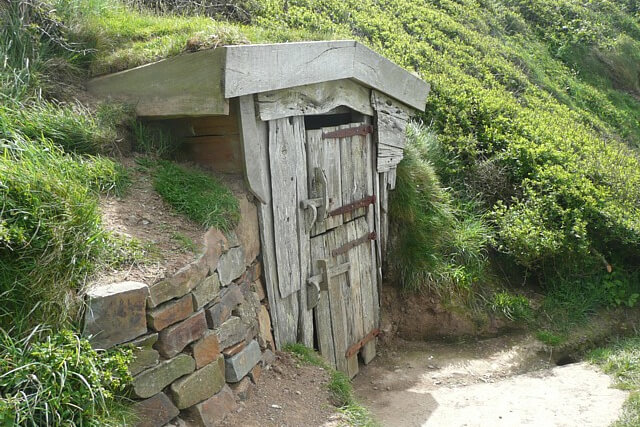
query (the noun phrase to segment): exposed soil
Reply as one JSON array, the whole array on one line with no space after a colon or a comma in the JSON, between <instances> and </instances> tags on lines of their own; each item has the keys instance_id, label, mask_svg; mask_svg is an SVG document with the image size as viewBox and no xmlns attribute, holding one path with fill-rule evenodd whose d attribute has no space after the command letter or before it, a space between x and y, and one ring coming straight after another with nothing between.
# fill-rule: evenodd
<instances>
[{"instance_id":1,"label":"exposed soil","mask_svg":"<svg viewBox=\"0 0 640 427\"><path fill-rule=\"evenodd\" d=\"M287 353L279 353L276 361L268 370L264 370L256 386L247 401L241 402L237 411L227 416L221 426L232 426L259 427L266 426L338 426L341 418L332 404L330 396L326 386L329 379L328 373L320 367L304 365Z\"/></svg>"},{"instance_id":2,"label":"exposed soil","mask_svg":"<svg viewBox=\"0 0 640 427\"><path fill-rule=\"evenodd\" d=\"M611 378L588 363L574 363L558 366L542 351L544 346L529 335L520 333L493 338L452 343L395 341L392 346L381 350L376 360L362 369L354 381L356 396L371 410L378 421L384 426L607 426L616 420L628 393L612 388Z\"/></svg>"},{"instance_id":3,"label":"exposed soil","mask_svg":"<svg viewBox=\"0 0 640 427\"><path fill-rule=\"evenodd\" d=\"M204 231L203 227L173 210L153 188L152 178L148 172L141 171L131 156L119 160L129 170L132 184L123 198L112 196L102 198L100 204L104 224L107 229L127 236L133 237L144 243L152 243L151 249L153 261L130 266L122 270L104 272L97 279L97 283L130 280L153 283L168 274L173 273L193 260L201 248ZM180 236L188 238L196 247L190 248L180 240Z\"/></svg>"}]
</instances>

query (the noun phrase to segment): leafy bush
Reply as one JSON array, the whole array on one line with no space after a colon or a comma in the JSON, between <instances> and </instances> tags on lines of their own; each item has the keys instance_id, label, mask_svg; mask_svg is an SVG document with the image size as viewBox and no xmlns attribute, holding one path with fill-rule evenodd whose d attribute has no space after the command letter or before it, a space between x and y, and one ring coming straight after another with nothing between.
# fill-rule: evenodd
<instances>
[{"instance_id":1,"label":"leafy bush","mask_svg":"<svg viewBox=\"0 0 640 427\"><path fill-rule=\"evenodd\" d=\"M194 169L189 169L167 161L160 161L154 173L154 188L176 210L206 227L215 227L223 231L228 231L234 228L240 217L238 201L230 190L217 179L211 175Z\"/></svg>"},{"instance_id":2,"label":"leafy bush","mask_svg":"<svg viewBox=\"0 0 640 427\"><path fill-rule=\"evenodd\" d=\"M118 404L117 395L122 394L131 380L127 366L132 361L132 349L118 349L105 352L96 352L87 341L66 330L47 335L37 329L23 339L18 340L0 329L0 424L5 425L59 426L64 425L107 425L111 409Z\"/></svg>"},{"instance_id":3,"label":"leafy bush","mask_svg":"<svg viewBox=\"0 0 640 427\"><path fill-rule=\"evenodd\" d=\"M494 312L499 313L511 320L527 320L532 318L533 313L529 301L525 296L519 295L514 295L505 291L494 293L492 304L491 302L491 307Z\"/></svg>"}]
</instances>

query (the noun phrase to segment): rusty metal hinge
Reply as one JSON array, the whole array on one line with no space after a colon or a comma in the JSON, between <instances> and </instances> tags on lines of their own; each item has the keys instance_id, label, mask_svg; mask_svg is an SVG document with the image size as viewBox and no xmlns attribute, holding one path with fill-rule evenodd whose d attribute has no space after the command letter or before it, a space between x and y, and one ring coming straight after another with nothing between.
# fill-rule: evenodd
<instances>
[{"instance_id":1,"label":"rusty metal hinge","mask_svg":"<svg viewBox=\"0 0 640 427\"><path fill-rule=\"evenodd\" d=\"M331 211L326 215L331 216L335 216L351 212L360 208L365 207L371 204L375 204L376 200L376 195L372 195L364 198L360 200L342 206Z\"/></svg>"},{"instance_id":2,"label":"rusty metal hinge","mask_svg":"<svg viewBox=\"0 0 640 427\"><path fill-rule=\"evenodd\" d=\"M369 241L376 240L377 236L375 232L371 232L357 239L347 243L338 248L332 250L331 254L332 254L333 258L346 253L351 249Z\"/></svg>"},{"instance_id":3,"label":"rusty metal hinge","mask_svg":"<svg viewBox=\"0 0 640 427\"><path fill-rule=\"evenodd\" d=\"M346 351L345 356L347 359L354 355L365 345L370 341L380 334L380 330L376 328L370 332L362 339L352 346Z\"/></svg>"},{"instance_id":4,"label":"rusty metal hinge","mask_svg":"<svg viewBox=\"0 0 640 427\"><path fill-rule=\"evenodd\" d=\"M335 131L327 132L323 132L322 139L338 138L342 138L354 136L359 135L365 135L373 133L373 126L365 124L356 127L341 129Z\"/></svg>"}]
</instances>

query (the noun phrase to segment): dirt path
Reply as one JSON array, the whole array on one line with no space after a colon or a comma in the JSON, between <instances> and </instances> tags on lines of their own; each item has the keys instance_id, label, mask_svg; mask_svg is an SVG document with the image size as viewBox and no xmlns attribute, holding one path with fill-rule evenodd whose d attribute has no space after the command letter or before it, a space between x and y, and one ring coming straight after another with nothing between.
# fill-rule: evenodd
<instances>
[{"instance_id":1,"label":"dirt path","mask_svg":"<svg viewBox=\"0 0 640 427\"><path fill-rule=\"evenodd\" d=\"M372 364L362 369L354 381L356 395L384 426L583 426L609 426L617 417L628 393L611 388L611 378L585 362L557 366L538 353L542 345L529 335L510 335L481 341L454 343L397 342L383 351Z\"/></svg>"}]
</instances>

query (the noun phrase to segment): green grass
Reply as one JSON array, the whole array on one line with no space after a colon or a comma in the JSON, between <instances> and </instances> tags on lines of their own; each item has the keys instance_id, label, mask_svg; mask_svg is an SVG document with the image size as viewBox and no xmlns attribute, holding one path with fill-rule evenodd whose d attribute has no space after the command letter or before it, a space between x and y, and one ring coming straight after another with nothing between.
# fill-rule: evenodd
<instances>
[{"instance_id":1,"label":"green grass","mask_svg":"<svg viewBox=\"0 0 640 427\"><path fill-rule=\"evenodd\" d=\"M617 427L630 427L640 425L640 337L634 337L617 341L613 344L607 347L594 350L590 353L589 358L592 362L598 364L607 373L613 376L616 382L616 386L631 393L625 404L621 417L613 425Z\"/></svg>"},{"instance_id":2,"label":"green grass","mask_svg":"<svg viewBox=\"0 0 640 427\"><path fill-rule=\"evenodd\" d=\"M184 250L197 254L200 252L201 248L195 243L193 241L190 237L183 234L179 232L175 232L171 234L171 238L182 246Z\"/></svg>"},{"instance_id":3,"label":"green grass","mask_svg":"<svg viewBox=\"0 0 640 427\"><path fill-rule=\"evenodd\" d=\"M284 350L293 354L302 362L306 364L321 367L329 372L330 378L327 387L344 417L343 421L349 426L366 427L373 427L378 425L373 419L371 413L364 407L358 403L354 396L352 384L346 375L330 367L325 360L320 357L315 351L299 343L285 345Z\"/></svg>"},{"instance_id":4,"label":"green grass","mask_svg":"<svg viewBox=\"0 0 640 427\"><path fill-rule=\"evenodd\" d=\"M154 188L174 209L205 227L215 227L223 231L231 231L235 226L239 218L239 206L237 200L231 191L216 178L196 169L191 169L166 161L160 161L154 173Z\"/></svg>"}]
</instances>

